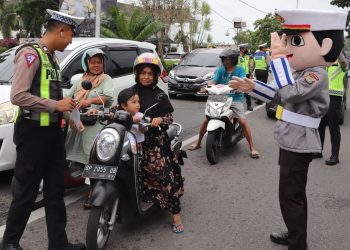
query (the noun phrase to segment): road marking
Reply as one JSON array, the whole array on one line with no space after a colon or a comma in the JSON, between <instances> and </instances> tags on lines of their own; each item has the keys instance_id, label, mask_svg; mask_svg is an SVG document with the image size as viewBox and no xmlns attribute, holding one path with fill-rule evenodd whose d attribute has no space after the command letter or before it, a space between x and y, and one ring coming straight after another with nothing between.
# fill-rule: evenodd
<instances>
[{"instance_id":1,"label":"road marking","mask_svg":"<svg viewBox=\"0 0 350 250\"><path fill-rule=\"evenodd\" d=\"M198 139L199 135L198 134L190 138L185 140L184 142L183 140L182 146L185 147L194 142ZM253 111L247 111L246 110L245 115L247 115L253 112L254 111L258 110L263 107L265 107L266 104L264 102L264 104L257 106L254 108L253 107Z\"/></svg>"},{"instance_id":2,"label":"road marking","mask_svg":"<svg viewBox=\"0 0 350 250\"><path fill-rule=\"evenodd\" d=\"M71 194L64 198L65 202L66 207L67 206L75 202L85 196L87 188L82 188L82 189L78 191ZM41 208L36 210L32 212L27 224L28 224L44 217L45 217L45 212L44 207ZM192 143L196 140L197 140L199 135L198 134L186 140L184 140L182 146L184 147ZM246 111L245 114L247 115L265 106L265 104L261 104L263 105L256 106L253 110L254 111ZM4 233L5 229L5 225L4 225L0 227L0 237L2 237ZM0 238L1 241L3 239L1 238Z\"/></svg>"},{"instance_id":3,"label":"road marking","mask_svg":"<svg viewBox=\"0 0 350 250\"><path fill-rule=\"evenodd\" d=\"M88 187L85 188L81 188L80 190L69 195L64 198L65 202L66 207L67 206L75 202L80 199L84 196L86 195ZM45 211L43 206L42 208L32 211L31 215L28 221L27 225L30 223L35 221L41 218L45 217ZM4 225L0 227L0 239L1 241L5 230L5 225Z\"/></svg>"}]
</instances>

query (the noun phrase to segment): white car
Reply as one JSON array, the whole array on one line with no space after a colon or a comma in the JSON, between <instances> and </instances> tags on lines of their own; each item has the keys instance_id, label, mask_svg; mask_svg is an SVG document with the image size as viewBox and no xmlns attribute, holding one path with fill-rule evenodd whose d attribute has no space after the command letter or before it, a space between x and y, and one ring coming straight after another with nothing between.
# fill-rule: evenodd
<instances>
[{"instance_id":1,"label":"white car","mask_svg":"<svg viewBox=\"0 0 350 250\"><path fill-rule=\"evenodd\" d=\"M72 43L68 46L64 52L58 52L57 55L61 61L60 65L62 74L62 83L68 82L73 75L79 74L83 73L81 62L82 55L87 49L94 48L100 48L105 52L108 58L106 61L106 73L112 77L114 85L114 96L117 97L118 93L123 89L132 86L135 82L135 78L133 74L133 64L136 57L145 52L150 52L156 54L155 45L149 43L125 40L118 39L98 38L74 38ZM11 83L13 76L13 62L15 53L17 46L0 54L0 171L5 171L14 167L16 155L15 146L13 143L13 123L16 106L12 105L10 101L10 93ZM161 76L158 85L163 91L168 94L168 87L166 81L166 70L163 68Z\"/></svg>"}]
</instances>

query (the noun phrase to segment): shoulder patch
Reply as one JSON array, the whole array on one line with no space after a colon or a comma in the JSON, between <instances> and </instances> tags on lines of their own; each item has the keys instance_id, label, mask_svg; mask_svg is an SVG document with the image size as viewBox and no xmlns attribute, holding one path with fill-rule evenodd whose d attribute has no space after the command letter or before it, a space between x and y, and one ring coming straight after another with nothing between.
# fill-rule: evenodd
<instances>
[{"instance_id":1,"label":"shoulder patch","mask_svg":"<svg viewBox=\"0 0 350 250\"><path fill-rule=\"evenodd\" d=\"M28 68L32 66L31 65L35 62L38 57L39 56L34 55L36 54L29 53L25 53L24 55Z\"/></svg>"},{"instance_id":2,"label":"shoulder patch","mask_svg":"<svg viewBox=\"0 0 350 250\"><path fill-rule=\"evenodd\" d=\"M304 80L309 84L313 84L315 82L319 80L319 78L316 73L312 72L304 76Z\"/></svg>"}]
</instances>

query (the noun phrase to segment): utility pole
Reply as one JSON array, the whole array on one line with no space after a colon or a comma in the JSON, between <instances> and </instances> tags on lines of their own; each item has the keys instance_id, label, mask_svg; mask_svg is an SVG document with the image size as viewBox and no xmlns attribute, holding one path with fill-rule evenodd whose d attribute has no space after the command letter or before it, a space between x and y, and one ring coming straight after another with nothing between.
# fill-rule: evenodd
<instances>
[{"instance_id":1,"label":"utility pole","mask_svg":"<svg viewBox=\"0 0 350 250\"><path fill-rule=\"evenodd\" d=\"M96 7L95 24L95 37L99 38L100 36L100 26L101 10L101 0L96 0Z\"/></svg>"}]
</instances>

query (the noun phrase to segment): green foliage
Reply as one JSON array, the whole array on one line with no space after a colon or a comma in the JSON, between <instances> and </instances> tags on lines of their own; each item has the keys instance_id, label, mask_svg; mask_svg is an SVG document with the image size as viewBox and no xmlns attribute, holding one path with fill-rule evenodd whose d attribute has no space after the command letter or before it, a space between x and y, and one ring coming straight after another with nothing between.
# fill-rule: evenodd
<instances>
[{"instance_id":1,"label":"green foliage","mask_svg":"<svg viewBox=\"0 0 350 250\"><path fill-rule=\"evenodd\" d=\"M241 31L236 35L233 38L234 41L236 45L240 44L247 43L251 44L251 41L252 31L248 30L245 30Z\"/></svg>"},{"instance_id":2,"label":"green foliage","mask_svg":"<svg viewBox=\"0 0 350 250\"><path fill-rule=\"evenodd\" d=\"M192 47L194 48L201 47L203 44L204 39L206 38L207 34L211 29L212 23L210 18L208 17L211 13L211 8L209 4L204 1L200 1L201 5L199 4L198 0L193 0L192 5L192 10L193 10L192 14L195 18L199 16L199 21L197 18L191 25L190 32L192 38L196 37L197 38L192 40Z\"/></svg>"},{"instance_id":3,"label":"green foliage","mask_svg":"<svg viewBox=\"0 0 350 250\"><path fill-rule=\"evenodd\" d=\"M17 14L21 17L24 28L27 32L27 34L30 33L34 34L35 37L41 37L41 31L42 25L48 20L48 15L45 15L47 9L58 9L57 1L53 0L21 0L17 5Z\"/></svg>"},{"instance_id":4,"label":"green foliage","mask_svg":"<svg viewBox=\"0 0 350 250\"><path fill-rule=\"evenodd\" d=\"M168 75L169 73L174 67L178 65L179 61L180 60L162 60L162 63Z\"/></svg>"},{"instance_id":5,"label":"green foliage","mask_svg":"<svg viewBox=\"0 0 350 250\"><path fill-rule=\"evenodd\" d=\"M125 39L141 41L145 40L163 28L163 24L160 22L155 20L148 14L141 13L141 9L136 8L129 19L119 10L114 6L107 11L106 16L102 18L101 33L103 37L109 37Z\"/></svg>"},{"instance_id":6,"label":"green foliage","mask_svg":"<svg viewBox=\"0 0 350 250\"><path fill-rule=\"evenodd\" d=\"M250 38L251 49L254 51L257 49L259 44L267 42L269 47L270 47L271 43L271 33L274 32L281 30L281 25L276 19L273 14L269 13L262 19L260 19L254 22L255 30L251 35Z\"/></svg>"},{"instance_id":7,"label":"green foliage","mask_svg":"<svg viewBox=\"0 0 350 250\"><path fill-rule=\"evenodd\" d=\"M1 31L4 38L9 38L11 37L11 33L16 24L16 18L15 5L6 5L8 6L4 6L0 13L1 14L0 19Z\"/></svg>"},{"instance_id":8,"label":"green foliage","mask_svg":"<svg viewBox=\"0 0 350 250\"><path fill-rule=\"evenodd\" d=\"M6 51L8 49L5 47L0 47L0 54Z\"/></svg>"},{"instance_id":9,"label":"green foliage","mask_svg":"<svg viewBox=\"0 0 350 250\"><path fill-rule=\"evenodd\" d=\"M170 50L170 52L177 52L177 47L171 47Z\"/></svg>"},{"instance_id":10,"label":"green foliage","mask_svg":"<svg viewBox=\"0 0 350 250\"><path fill-rule=\"evenodd\" d=\"M337 6L341 8L345 8L350 7L350 1L348 0L332 0L330 3L333 5ZM348 31L348 37L350 37L350 12L349 10L347 17L346 28L347 33Z\"/></svg>"}]
</instances>

